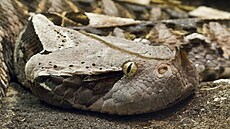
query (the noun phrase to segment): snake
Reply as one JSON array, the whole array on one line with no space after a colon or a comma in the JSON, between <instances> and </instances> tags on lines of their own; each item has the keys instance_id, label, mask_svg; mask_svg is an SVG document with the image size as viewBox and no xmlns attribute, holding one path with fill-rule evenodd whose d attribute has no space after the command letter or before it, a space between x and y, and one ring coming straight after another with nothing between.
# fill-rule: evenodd
<instances>
[{"instance_id":1,"label":"snake","mask_svg":"<svg viewBox=\"0 0 230 129\"><path fill-rule=\"evenodd\" d=\"M111 114L124 115L129 115L140 114L158 111L171 106L193 94L196 86L202 81L211 80L230 76L229 45L230 41L229 20L207 19L188 19L180 20L142 21L123 25L110 27L106 26L89 25L91 15L100 18L104 15L96 15L93 13L79 13L79 11L93 11L88 8L83 8L83 5L95 5L90 2L80 2L68 0L59 1L45 0L34 0L30 1L18 0L4 0L0 2L0 66L0 94L1 98L6 96L7 88L12 81L16 81L20 84L30 89L35 96L48 103L59 107L68 108L75 108ZM125 33L133 34L134 36L147 38L149 42L135 41L131 37L125 38ZM72 18L79 17L87 17L83 20L76 21L81 22L80 26L75 27L71 26L76 23ZM124 15L128 17L133 12L126 9ZM122 33L116 33L116 30L122 28ZM117 1L116 5L122 8ZM136 6L129 3L129 6Z\"/></svg>"}]
</instances>

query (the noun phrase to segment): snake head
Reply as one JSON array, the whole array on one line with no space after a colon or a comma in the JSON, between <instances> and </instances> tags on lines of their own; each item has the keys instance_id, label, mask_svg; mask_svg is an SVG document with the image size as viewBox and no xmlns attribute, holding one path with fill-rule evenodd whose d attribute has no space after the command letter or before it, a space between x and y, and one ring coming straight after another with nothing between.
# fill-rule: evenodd
<instances>
[{"instance_id":1,"label":"snake head","mask_svg":"<svg viewBox=\"0 0 230 129\"><path fill-rule=\"evenodd\" d=\"M45 66L37 65L42 59L44 60L46 55L42 55L37 60L35 56L26 64L27 70L33 69L30 73L40 73L37 77L32 80L38 84L31 87L32 91L43 100L54 105L63 107L63 101L67 101L71 106L82 109L112 114L125 115L131 115L152 112L164 109L191 95L198 84L198 78L195 66L193 64L187 57L186 53L181 49L177 49L173 57L169 59L159 60L133 59L132 61L128 61L123 64L123 70L114 71L110 71L93 75L77 75L75 71L75 75L61 75L56 73L52 73L51 68L49 71L42 69L52 64L48 64ZM60 59L60 56L55 56L51 54L42 64L49 62L49 58L52 62L54 58ZM59 96L60 99L54 100L55 97L48 97L50 96ZM59 70L56 67L52 70ZM36 67L32 66L36 65Z\"/></svg>"},{"instance_id":2,"label":"snake head","mask_svg":"<svg viewBox=\"0 0 230 129\"><path fill-rule=\"evenodd\" d=\"M34 94L43 100L51 104L63 107L69 106L81 109L101 112L105 112L110 114L127 115L146 113L160 110L168 107L174 104L180 100L190 95L198 83L196 68L187 57L185 52L181 48L177 48L175 52L166 46L155 46L131 41L111 36L101 37L92 34L84 33L70 29L56 26L41 15L37 15L32 18L24 32L26 34L32 34L39 39L37 43L43 45L35 45L44 50L30 57L26 63L25 68L25 75L30 85L29 86ZM32 46L30 40L25 40ZM30 33L32 29L34 32ZM27 35L26 37L32 37Z\"/></svg>"}]
</instances>

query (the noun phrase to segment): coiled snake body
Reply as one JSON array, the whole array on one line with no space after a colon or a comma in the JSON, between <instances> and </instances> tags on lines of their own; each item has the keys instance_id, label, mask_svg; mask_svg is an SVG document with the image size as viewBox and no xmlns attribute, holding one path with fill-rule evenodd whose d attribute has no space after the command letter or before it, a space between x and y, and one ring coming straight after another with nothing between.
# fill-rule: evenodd
<instances>
[{"instance_id":1,"label":"coiled snake body","mask_svg":"<svg viewBox=\"0 0 230 129\"><path fill-rule=\"evenodd\" d=\"M177 21L143 22L132 26L145 26L150 32L158 35L149 35L149 41L154 40L152 44L140 42L137 43L126 39L113 36L98 36L86 27L80 27L78 31L68 28L57 26L46 17L40 14L34 15L28 20L29 11L37 13L47 11L57 12L73 10L76 12L77 8L70 0L62 1L33 1L30 3L25 1L11 0L0 2L0 36L1 64L0 76L1 80L0 87L0 95L4 97L8 85L15 75L20 83L25 86L30 88L35 95L47 102L54 105L67 108L76 108L122 115L140 114L160 110L174 104L190 95L198 84L198 76L196 67L189 59L196 63L200 72L200 80L214 79L229 76L229 52L230 34L227 26L211 20L203 20L183 21L179 30L183 30L187 27L186 23L194 23L188 28L196 31L185 35L179 35L174 33L176 28L170 28L170 25L176 25L182 21ZM122 28L126 31L130 30L129 26ZM206 31L197 32L198 28ZM227 24L228 20L223 22ZM175 47L179 45L184 47Z\"/></svg>"}]
</instances>

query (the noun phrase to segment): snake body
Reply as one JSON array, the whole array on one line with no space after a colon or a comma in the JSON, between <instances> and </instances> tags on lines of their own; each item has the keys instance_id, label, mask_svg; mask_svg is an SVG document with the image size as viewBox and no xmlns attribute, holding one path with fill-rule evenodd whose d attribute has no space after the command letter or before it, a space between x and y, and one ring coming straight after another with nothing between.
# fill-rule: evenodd
<instances>
[{"instance_id":1,"label":"snake body","mask_svg":"<svg viewBox=\"0 0 230 129\"><path fill-rule=\"evenodd\" d=\"M149 40L154 39L154 45L140 43L136 44L132 41L117 37L101 36L94 35L91 29L86 28L77 28L88 32L83 32L55 25L44 16L40 14L35 15L28 20L29 12L34 12L38 13L46 11L58 12L74 10L79 11L75 3L68 0L64 1L47 1L43 0L39 2L35 0L30 3L25 1L11 0L0 2L0 21L1 25L0 32L1 67L0 74L0 95L3 97L10 82L15 76L21 84L30 88L35 95L47 102L54 105L66 108L77 108L113 114L126 115L146 113L160 110L170 106L192 94L195 88L198 84L198 76L197 71L194 65L187 57L200 66L200 80L208 80L223 77L229 77L229 51L230 34L227 26L211 20L209 21L202 20L192 21L172 21L168 20L159 22L145 22L135 27L141 26L149 30L149 33L157 33L157 37L149 37ZM176 34L177 30L182 31L188 29L194 30L194 26L201 29L207 29L199 34L195 33L184 35ZM129 75L130 69L137 66L135 73ZM188 57L182 49L177 47L178 43L187 51ZM181 23L180 28L170 27ZM126 31L130 31L129 26L122 28ZM63 36L63 39L57 39L58 36ZM127 63L127 69L122 67ZM64 41L63 45L57 44ZM13 50L15 51L13 62ZM17 45L15 42L18 36ZM201 52L201 48L206 51ZM65 55L70 55L67 59ZM100 53L97 51L105 51ZM96 67L88 67L92 65ZM190 23L187 26L186 22ZM95 29L100 31L100 28ZM124 72L124 69L129 71ZM225 40L222 40L224 36Z\"/></svg>"},{"instance_id":2,"label":"snake body","mask_svg":"<svg viewBox=\"0 0 230 129\"><path fill-rule=\"evenodd\" d=\"M61 1L40 1L34 0L29 2L27 1L9 0L5 0L0 2L0 13L1 11L0 18L0 30L1 54L1 69L0 73L1 77L1 86L0 90L1 92L0 97L5 96L5 93L10 81L13 77L14 79L13 56L13 52L15 44L16 39L19 35L19 33L27 22L29 17L29 12L37 12L37 13L50 10L50 11L59 12L65 8L68 11L73 10L70 8L66 8L68 7L66 3ZM47 7L46 3L49 3Z\"/></svg>"}]
</instances>

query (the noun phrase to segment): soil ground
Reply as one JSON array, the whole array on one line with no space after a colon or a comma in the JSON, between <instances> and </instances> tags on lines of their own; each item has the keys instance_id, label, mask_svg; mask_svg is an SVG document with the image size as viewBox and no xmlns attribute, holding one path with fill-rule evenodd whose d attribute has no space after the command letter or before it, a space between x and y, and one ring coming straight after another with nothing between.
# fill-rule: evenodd
<instances>
[{"instance_id":1,"label":"soil ground","mask_svg":"<svg viewBox=\"0 0 230 129\"><path fill-rule=\"evenodd\" d=\"M13 82L5 99L3 99L0 105L0 128L6 129L11 128L58 128L97 128L101 129L105 128L147 128L160 129L183 128L206 129L210 128L215 129L229 129L230 125L230 80L224 80L226 81L202 83L196 90L195 94L191 96L185 100L177 104L170 108L157 112L146 114L131 116L118 116L92 112L79 110L75 109L71 110L63 109L51 106L43 102L38 99L27 89L23 88Z\"/></svg>"}]
</instances>

